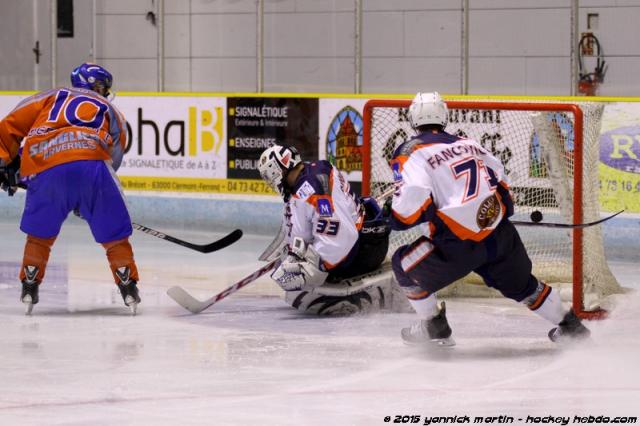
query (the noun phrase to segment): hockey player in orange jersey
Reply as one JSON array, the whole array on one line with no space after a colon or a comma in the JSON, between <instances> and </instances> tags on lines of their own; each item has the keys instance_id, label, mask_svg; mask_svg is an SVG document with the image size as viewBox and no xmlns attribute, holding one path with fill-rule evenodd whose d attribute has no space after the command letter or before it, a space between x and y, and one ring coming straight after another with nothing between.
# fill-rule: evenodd
<instances>
[{"instance_id":1,"label":"hockey player in orange jersey","mask_svg":"<svg viewBox=\"0 0 640 426\"><path fill-rule=\"evenodd\" d=\"M38 93L20 102L0 123L0 184L11 196L17 186L27 186L27 195L20 227L27 237L20 277L22 284L21 302L27 304L27 314L38 301L38 288L43 281L50 251L65 219L71 211L78 213L89 225L95 241L103 245L116 283L127 306L135 313L139 299L137 284L139 278L131 246L128 239L132 232L131 222L119 183L114 172L121 164L127 138L126 123L122 115L107 99L112 83L112 75L101 66L84 63L72 71L70 88L58 88Z\"/></svg>"}]
</instances>

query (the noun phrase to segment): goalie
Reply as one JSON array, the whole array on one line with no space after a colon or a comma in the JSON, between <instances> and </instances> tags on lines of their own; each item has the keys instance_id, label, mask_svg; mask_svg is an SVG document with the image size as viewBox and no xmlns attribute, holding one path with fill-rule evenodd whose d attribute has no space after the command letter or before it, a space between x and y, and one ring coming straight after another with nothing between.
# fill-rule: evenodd
<instances>
[{"instance_id":1,"label":"goalie","mask_svg":"<svg viewBox=\"0 0 640 426\"><path fill-rule=\"evenodd\" d=\"M391 273L380 270L388 249L389 227L377 203L371 198L358 199L352 192L349 184L340 172L327 161L303 162L297 150L293 147L275 145L262 152L258 166L262 179L284 198L285 206L283 229L286 234L287 251L283 255L283 260L271 276L285 292L285 301L300 311L324 315L344 315L384 307L391 301Z\"/></svg>"}]
</instances>

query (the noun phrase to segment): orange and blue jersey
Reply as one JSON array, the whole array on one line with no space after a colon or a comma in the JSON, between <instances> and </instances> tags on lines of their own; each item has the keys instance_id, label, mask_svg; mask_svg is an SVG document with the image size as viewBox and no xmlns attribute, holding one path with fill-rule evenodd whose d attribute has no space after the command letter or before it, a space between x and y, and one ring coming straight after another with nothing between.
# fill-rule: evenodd
<instances>
[{"instance_id":1,"label":"orange and blue jersey","mask_svg":"<svg viewBox=\"0 0 640 426\"><path fill-rule=\"evenodd\" d=\"M36 94L21 101L0 123L0 160L8 164L17 156L22 145L21 164L21 175L25 177L34 175L61 164L82 160L110 160L113 168L117 170L121 163L127 140L126 123L122 115L107 99L92 91L78 88L57 88Z\"/></svg>"},{"instance_id":2,"label":"orange and blue jersey","mask_svg":"<svg viewBox=\"0 0 640 426\"><path fill-rule=\"evenodd\" d=\"M29 235L47 239L57 236L70 211L77 211L89 225L95 240L101 244L125 239L132 234L131 222L119 181L114 172L121 164L127 137L125 120L117 109L105 98L90 90L74 88L60 88L39 93L24 100L0 122L0 159L5 163L9 163L21 152L21 175L27 178L27 193L20 228Z\"/></svg>"}]
</instances>

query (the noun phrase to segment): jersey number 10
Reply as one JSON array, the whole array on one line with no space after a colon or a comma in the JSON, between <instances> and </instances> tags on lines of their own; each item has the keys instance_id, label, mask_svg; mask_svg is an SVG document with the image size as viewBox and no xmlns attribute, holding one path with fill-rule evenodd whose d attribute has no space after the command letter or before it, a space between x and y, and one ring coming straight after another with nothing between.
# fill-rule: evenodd
<instances>
[{"instance_id":1,"label":"jersey number 10","mask_svg":"<svg viewBox=\"0 0 640 426\"><path fill-rule=\"evenodd\" d=\"M87 96L73 96L69 102L66 102L69 97L70 92L66 90L59 90L56 96L54 104L50 111L48 118L48 122L57 122L62 112L66 120L70 125L81 127L86 127L98 129L104 124L105 114L109 109L108 105L94 98ZM79 116L79 108L86 103L93 105L96 109L96 111L91 119L85 120Z\"/></svg>"}]
</instances>

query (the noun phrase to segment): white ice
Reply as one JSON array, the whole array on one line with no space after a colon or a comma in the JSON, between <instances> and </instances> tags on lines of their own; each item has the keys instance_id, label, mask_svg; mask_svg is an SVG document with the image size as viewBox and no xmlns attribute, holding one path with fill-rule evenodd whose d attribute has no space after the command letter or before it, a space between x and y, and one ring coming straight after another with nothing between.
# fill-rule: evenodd
<instances>
[{"instance_id":1,"label":"white ice","mask_svg":"<svg viewBox=\"0 0 640 426\"><path fill-rule=\"evenodd\" d=\"M76 221L66 224L54 248L46 281L41 288L41 300L31 317L24 316L16 276L25 240L14 222L0 225L0 425L383 425L385 416L408 415L431 416L512 416L515 424L524 424L528 416L633 416L640 414L640 296L635 292L614 297L615 307L609 319L588 324L593 333L591 341L573 348L558 348L546 338L550 325L519 305L504 299L448 299L448 314L458 346L442 351L417 350L402 345L398 330L415 320L412 314L382 313L359 317L332 319L303 316L283 303L279 289L263 278L198 315L189 314L166 296L166 288L178 284L203 300L261 266L255 259L270 238L248 236L221 252L203 255L140 233L132 239L142 278L140 285L142 300L137 318L130 316L114 286L101 247L94 243L87 228ZM611 263L615 274L626 287L639 289L639 265ZM176 236L204 243L219 238L220 234L171 230Z\"/></svg>"}]
</instances>

